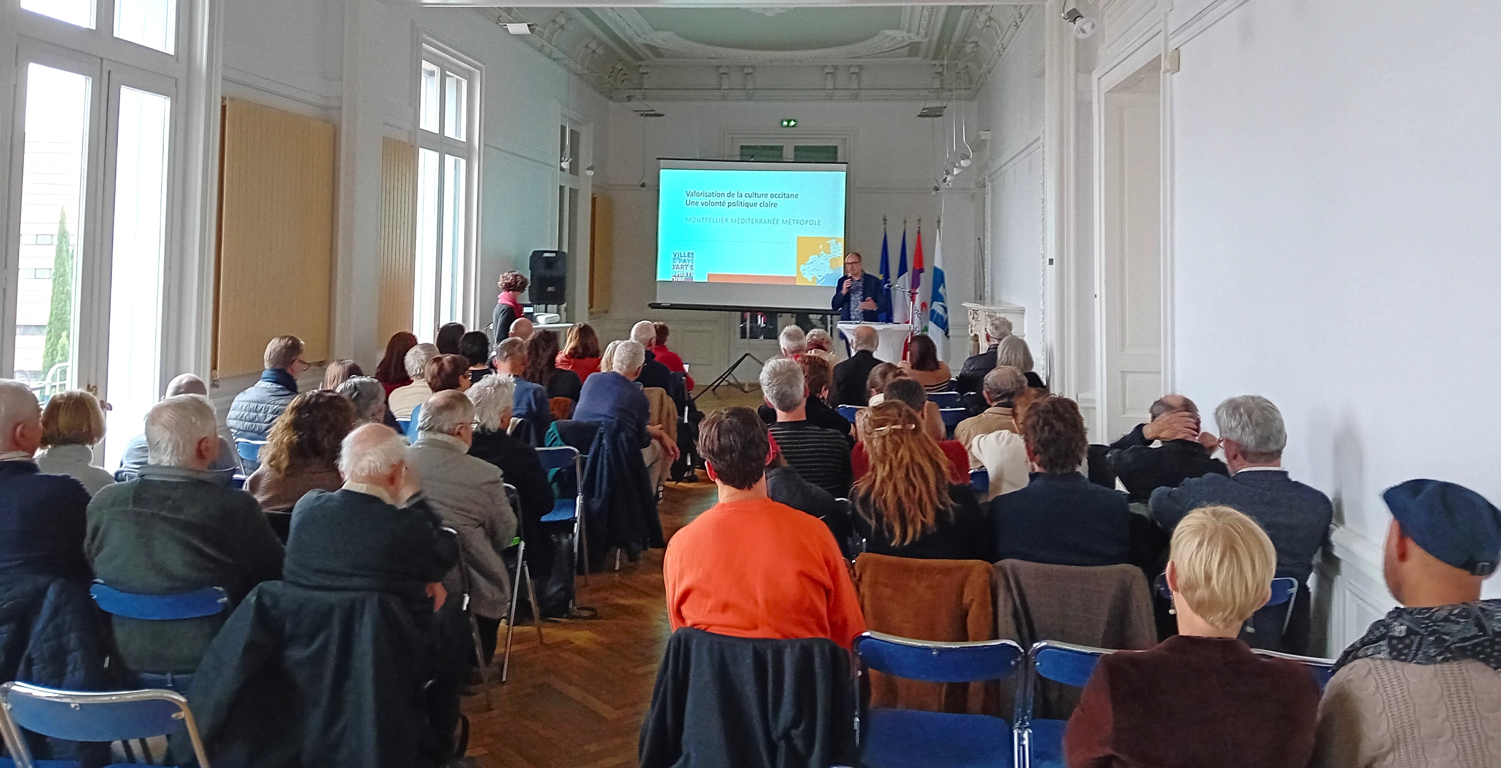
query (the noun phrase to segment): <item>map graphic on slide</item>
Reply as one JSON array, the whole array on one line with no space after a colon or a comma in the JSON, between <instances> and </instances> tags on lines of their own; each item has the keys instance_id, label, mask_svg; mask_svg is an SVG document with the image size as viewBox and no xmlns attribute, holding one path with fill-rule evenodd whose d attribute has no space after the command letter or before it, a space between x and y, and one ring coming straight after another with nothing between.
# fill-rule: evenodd
<instances>
[{"instance_id":1,"label":"map graphic on slide","mask_svg":"<svg viewBox=\"0 0 1501 768\"><path fill-rule=\"evenodd\" d=\"M843 238L815 237L797 237L797 285L836 286L843 269Z\"/></svg>"}]
</instances>

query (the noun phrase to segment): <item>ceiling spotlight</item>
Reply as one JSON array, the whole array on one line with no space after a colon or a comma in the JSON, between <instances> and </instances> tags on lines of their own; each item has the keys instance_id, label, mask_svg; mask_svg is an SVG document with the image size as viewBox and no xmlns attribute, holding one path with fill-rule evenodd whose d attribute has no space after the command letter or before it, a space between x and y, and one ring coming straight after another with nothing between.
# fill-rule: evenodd
<instances>
[{"instance_id":1,"label":"ceiling spotlight","mask_svg":"<svg viewBox=\"0 0 1501 768\"><path fill-rule=\"evenodd\" d=\"M1073 25L1076 38L1085 39L1093 35L1097 28L1096 22L1082 13L1077 7L1071 7L1063 12L1062 16L1065 21Z\"/></svg>"},{"instance_id":2,"label":"ceiling spotlight","mask_svg":"<svg viewBox=\"0 0 1501 768\"><path fill-rule=\"evenodd\" d=\"M507 22L502 24L509 34L516 35L528 35L532 34L531 24L526 22Z\"/></svg>"}]
</instances>

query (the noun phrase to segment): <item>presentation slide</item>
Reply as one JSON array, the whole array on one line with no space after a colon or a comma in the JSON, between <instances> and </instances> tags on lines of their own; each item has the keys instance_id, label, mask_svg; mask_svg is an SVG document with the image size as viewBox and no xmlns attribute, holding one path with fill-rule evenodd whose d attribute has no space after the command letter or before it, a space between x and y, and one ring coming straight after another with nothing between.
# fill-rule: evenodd
<instances>
[{"instance_id":1,"label":"presentation slide","mask_svg":"<svg viewBox=\"0 0 1501 768\"><path fill-rule=\"evenodd\" d=\"M657 283L657 301L661 303L754 309L828 309L843 268L846 201L846 166L842 164L778 163L672 160L660 160Z\"/></svg>"}]
</instances>

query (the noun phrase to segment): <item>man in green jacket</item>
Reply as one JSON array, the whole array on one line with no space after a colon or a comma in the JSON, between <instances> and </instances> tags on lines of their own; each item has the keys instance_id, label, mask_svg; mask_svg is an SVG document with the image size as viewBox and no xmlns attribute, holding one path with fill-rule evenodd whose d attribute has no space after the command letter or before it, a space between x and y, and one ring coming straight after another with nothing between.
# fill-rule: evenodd
<instances>
[{"instance_id":1,"label":"man in green jacket","mask_svg":"<svg viewBox=\"0 0 1501 768\"><path fill-rule=\"evenodd\" d=\"M230 486L228 475L208 470L221 450L214 410L207 399L196 394L165 398L148 413L144 429L151 459L135 481L109 486L94 497L88 508L85 554L98 578L111 587L129 593L172 594L222 586L236 605L259 582L281 579L284 550L253 496ZM222 614L196 619L150 622L112 616L116 646L124 666L136 672L193 674L204 651L232 610L232 604Z\"/></svg>"}]
</instances>

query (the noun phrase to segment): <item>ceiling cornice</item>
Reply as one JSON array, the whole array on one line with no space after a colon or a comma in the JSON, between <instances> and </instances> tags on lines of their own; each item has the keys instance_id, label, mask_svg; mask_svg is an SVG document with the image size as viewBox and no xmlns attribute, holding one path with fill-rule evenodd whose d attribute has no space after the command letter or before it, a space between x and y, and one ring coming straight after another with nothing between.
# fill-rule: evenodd
<instances>
[{"instance_id":1,"label":"ceiling cornice","mask_svg":"<svg viewBox=\"0 0 1501 768\"><path fill-rule=\"evenodd\" d=\"M704 44L685 39L673 32L652 31L639 40L664 52L702 60L730 60L750 62L785 63L808 61L844 60L880 56L909 46L923 39L903 30L882 30L868 40L853 44L823 49L777 51L738 49ZM675 56L658 60L669 64Z\"/></svg>"}]
</instances>

